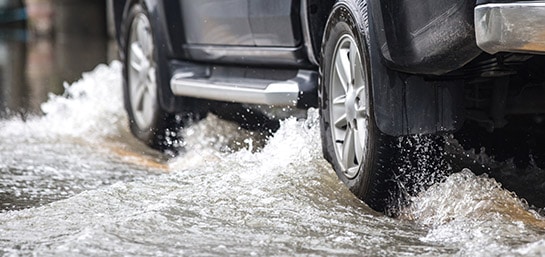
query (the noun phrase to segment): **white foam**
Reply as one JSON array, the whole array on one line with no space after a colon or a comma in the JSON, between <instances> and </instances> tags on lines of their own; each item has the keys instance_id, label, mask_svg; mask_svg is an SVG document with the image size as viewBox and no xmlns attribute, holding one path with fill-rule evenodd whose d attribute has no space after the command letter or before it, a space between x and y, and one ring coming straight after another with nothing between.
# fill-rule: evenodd
<instances>
[{"instance_id":1,"label":"white foam","mask_svg":"<svg viewBox=\"0 0 545 257\"><path fill-rule=\"evenodd\" d=\"M364 253L380 255L439 255L445 253L471 256L480 255L544 255L543 221L528 209L525 204L490 178L477 176L466 170L448 177L445 182L434 185L413 199L413 204L404 210L404 216L415 223L374 215L341 184L330 167L322 157L317 110L311 109L307 120L287 119L262 149L256 147L257 135L239 129L237 125L219 119L212 115L184 130L187 153L168 162L170 173L159 176L145 176L135 181L124 181L84 192L40 207L0 214L0 250L7 254L92 255L120 254L175 255L182 253L189 255L272 255L358 255ZM43 105L44 115L31 118L25 122L15 119L0 122L0 140L19 144L21 140L50 141L71 144L65 137L81 139L88 148L88 142L117 138L128 131L121 90L121 64L114 61L111 65L100 65L94 71L84 74L81 80L69 86L63 96L53 96ZM63 172L80 179L97 176L88 169L97 169L94 162L89 163L88 151L65 157L79 164ZM110 159L98 155L104 166L116 166L102 173L135 172L131 167L113 165ZM64 148L57 153L48 153L52 159L63 154ZM55 173L58 167L53 170L44 169L43 173ZM36 151L43 151L43 145L36 144ZM236 144L242 149L230 151Z\"/></svg>"},{"instance_id":2,"label":"white foam","mask_svg":"<svg viewBox=\"0 0 545 257\"><path fill-rule=\"evenodd\" d=\"M121 62L115 61L108 65L99 65L91 72L83 73L82 78L70 85L65 84L65 91L63 95L50 95L48 101L42 104L41 109L45 115L30 117L24 122L17 118L0 121L0 137L5 139L21 137L30 138L56 138L68 136L92 140L106 137L119 135L121 130L126 130L126 116L123 110Z\"/></svg>"},{"instance_id":3,"label":"white foam","mask_svg":"<svg viewBox=\"0 0 545 257\"><path fill-rule=\"evenodd\" d=\"M205 165L220 165L219 169L229 169L229 164L234 167L245 166L249 171L241 171L241 176L246 178L266 176L276 170L289 169L290 166L322 159L318 124L319 116L317 110L311 109L308 113L309 118L304 121L299 121L295 118L290 118L281 122L280 129L267 142L263 149L255 152L253 147L254 135L246 131L242 131L236 125L220 120L213 116L189 128L184 132L187 139L186 144L187 152L183 155L174 159L170 163L171 170L178 171ZM237 151L223 151L225 146L234 142L245 146Z\"/></svg>"},{"instance_id":4,"label":"white foam","mask_svg":"<svg viewBox=\"0 0 545 257\"><path fill-rule=\"evenodd\" d=\"M492 179L485 176L477 176L465 168L462 172L453 174L442 183L436 184L412 199L412 204L403 211L403 217L411 219L418 223L429 227L429 231L421 240L428 243L440 243L459 250L458 254L463 256L488 255L495 255L513 252L514 245L520 244L519 239L511 239L524 237L528 240L540 240L541 237L534 228L538 227L545 228L545 221L534 212L530 211L527 205L513 193L503 189L499 183ZM540 246L531 249L541 251Z\"/></svg>"}]
</instances>

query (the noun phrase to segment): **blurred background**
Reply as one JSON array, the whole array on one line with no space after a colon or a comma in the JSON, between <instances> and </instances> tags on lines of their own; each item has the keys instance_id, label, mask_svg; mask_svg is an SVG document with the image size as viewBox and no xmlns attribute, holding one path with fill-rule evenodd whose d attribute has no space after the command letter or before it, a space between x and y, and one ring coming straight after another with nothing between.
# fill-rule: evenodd
<instances>
[{"instance_id":1,"label":"blurred background","mask_svg":"<svg viewBox=\"0 0 545 257\"><path fill-rule=\"evenodd\" d=\"M64 91L63 82L71 83L81 77L82 72L89 71L100 63L108 63L117 58L117 50L113 36L115 32L110 24L112 18L109 14L113 0L0 0L0 117L15 115L25 116L40 113L40 104L45 100L50 92L60 94Z\"/></svg>"}]
</instances>

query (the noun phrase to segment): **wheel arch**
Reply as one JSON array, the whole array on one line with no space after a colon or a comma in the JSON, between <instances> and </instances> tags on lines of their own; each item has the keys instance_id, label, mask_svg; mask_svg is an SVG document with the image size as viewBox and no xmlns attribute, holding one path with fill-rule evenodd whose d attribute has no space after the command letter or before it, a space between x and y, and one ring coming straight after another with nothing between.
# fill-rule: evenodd
<instances>
[{"instance_id":1,"label":"wheel arch","mask_svg":"<svg viewBox=\"0 0 545 257\"><path fill-rule=\"evenodd\" d=\"M463 81L455 81L429 80L424 76L396 71L388 67L380 51L381 47L378 37L380 36L379 32L383 30L380 23L375 22L375 13L380 11L380 0L367 0L367 23L369 27L367 38L369 45L369 54L371 70L372 98L375 107L373 113L377 127L383 133L393 136L398 136L416 134L429 134L455 131L461 127L465 118L463 106ZM329 14L341 1L337 0L333 6L328 10ZM321 46L322 39L319 40Z\"/></svg>"},{"instance_id":2,"label":"wheel arch","mask_svg":"<svg viewBox=\"0 0 545 257\"><path fill-rule=\"evenodd\" d=\"M321 47L326 23L329 16L332 10L334 5L338 0L301 0L306 2L306 16L307 22L303 22L303 24L307 24L308 28L307 29L310 35L309 39L312 46L312 54L315 58L318 63L317 64L321 61L319 57L321 56Z\"/></svg>"}]
</instances>

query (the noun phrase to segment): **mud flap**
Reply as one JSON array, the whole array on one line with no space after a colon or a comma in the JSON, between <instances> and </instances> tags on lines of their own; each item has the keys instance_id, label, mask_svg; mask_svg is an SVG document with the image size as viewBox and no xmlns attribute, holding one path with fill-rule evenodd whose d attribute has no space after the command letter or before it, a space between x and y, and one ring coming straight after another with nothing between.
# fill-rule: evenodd
<instances>
[{"instance_id":1,"label":"mud flap","mask_svg":"<svg viewBox=\"0 0 545 257\"><path fill-rule=\"evenodd\" d=\"M380 47L377 37L371 14L370 21L370 52L373 92L374 112L376 123L380 131L386 134L394 136L417 134L429 134L441 132L450 132L459 129L463 124L464 117L463 86L463 81L427 81L421 76L395 71L386 67L379 52Z\"/></svg>"}]
</instances>

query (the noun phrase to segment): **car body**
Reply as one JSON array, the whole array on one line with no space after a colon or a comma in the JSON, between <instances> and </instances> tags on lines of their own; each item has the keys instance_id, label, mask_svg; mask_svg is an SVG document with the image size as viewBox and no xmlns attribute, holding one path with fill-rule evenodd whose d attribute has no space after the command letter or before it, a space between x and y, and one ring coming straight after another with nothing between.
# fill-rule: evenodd
<instances>
[{"instance_id":1,"label":"car body","mask_svg":"<svg viewBox=\"0 0 545 257\"><path fill-rule=\"evenodd\" d=\"M542 35L545 27L545 1L465 0L423 0L418 2L401 0L216 0L139 1L115 0L114 14L121 59L124 63L125 99L133 133L153 147L162 148L166 135L160 131L172 129L173 114L185 113L197 118L218 107L218 103L288 106L299 108L319 107L322 115L322 133L325 157L330 161L340 177L353 192L377 210L384 211L393 185L383 182L396 175L392 163L401 153L394 149L396 137L418 134L436 134L456 131L469 119L489 129L503 127L511 115L543 115L545 111L544 67L545 39ZM150 85L140 89L130 85ZM151 92L144 100L142 92Z\"/></svg>"}]
</instances>

